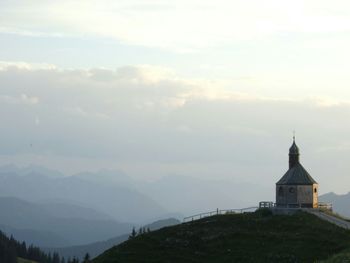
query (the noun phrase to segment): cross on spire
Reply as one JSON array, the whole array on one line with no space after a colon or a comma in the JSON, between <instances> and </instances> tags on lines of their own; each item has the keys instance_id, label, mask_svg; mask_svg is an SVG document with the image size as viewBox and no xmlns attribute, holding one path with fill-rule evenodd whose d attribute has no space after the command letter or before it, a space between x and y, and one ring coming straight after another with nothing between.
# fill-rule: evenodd
<instances>
[{"instance_id":1,"label":"cross on spire","mask_svg":"<svg viewBox=\"0 0 350 263\"><path fill-rule=\"evenodd\" d=\"M293 131L293 142L295 142L295 137L296 133L294 129Z\"/></svg>"}]
</instances>

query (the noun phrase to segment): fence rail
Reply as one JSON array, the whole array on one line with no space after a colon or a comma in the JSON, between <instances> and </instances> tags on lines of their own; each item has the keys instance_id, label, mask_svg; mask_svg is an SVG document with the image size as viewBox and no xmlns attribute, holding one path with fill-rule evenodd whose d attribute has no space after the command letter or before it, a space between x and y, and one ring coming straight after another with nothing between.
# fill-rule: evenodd
<instances>
[{"instance_id":1,"label":"fence rail","mask_svg":"<svg viewBox=\"0 0 350 263\"><path fill-rule=\"evenodd\" d=\"M276 203L269 201L263 201L259 202L259 207L250 207L238 209L217 209L213 211L202 213L201 213L186 217L183 220L184 223L193 221L212 216L216 215L220 215L237 213L252 212L259 208L275 208L284 209L282 208L289 209L300 209L304 208L302 205L298 204L288 204L284 206L277 206ZM332 204L324 203L319 202L321 203L318 203L318 209L322 210L325 209L332 211ZM315 210L317 209L312 209Z\"/></svg>"},{"instance_id":2,"label":"fence rail","mask_svg":"<svg viewBox=\"0 0 350 263\"><path fill-rule=\"evenodd\" d=\"M260 201L259 204L259 208L288 208L286 209L295 208L299 208L297 209L304 208L313 208L309 206L311 205L309 204L294 203L282 204L277 204L271 201ZM333 211L333 208L331 203L319 202L317 205L317 207L313 209L321 209Z\"/></svg>"},{"instance_id":3,"label":"fence rail","mask_svg":"<svg viewBox=\"0 0 350 263\"><path fill-rule=\"evenodd\" d=\"M193 221L208 217L217 215L221 215L237 213L252 212L259 208L257 207L246 207L248 208L234 209L219 209L212 211L198 214L186 217L183 220L184 223Z\"/></svg>"}]
</instances>

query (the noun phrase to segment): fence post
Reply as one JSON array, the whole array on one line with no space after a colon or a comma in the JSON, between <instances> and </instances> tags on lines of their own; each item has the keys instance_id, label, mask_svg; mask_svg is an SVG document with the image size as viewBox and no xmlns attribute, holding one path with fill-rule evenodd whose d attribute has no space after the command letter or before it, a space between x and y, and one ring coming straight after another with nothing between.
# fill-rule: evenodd
<instances>
[{"instance_id":1,"label":"fence post","mask_svg":"<svg viewBox=\"0 0 350 263\"><path fill-rule=\"evenodd\" d=\"M219 213L219 209L217 207L217 216Z\"/></svg>"}]
</instances>

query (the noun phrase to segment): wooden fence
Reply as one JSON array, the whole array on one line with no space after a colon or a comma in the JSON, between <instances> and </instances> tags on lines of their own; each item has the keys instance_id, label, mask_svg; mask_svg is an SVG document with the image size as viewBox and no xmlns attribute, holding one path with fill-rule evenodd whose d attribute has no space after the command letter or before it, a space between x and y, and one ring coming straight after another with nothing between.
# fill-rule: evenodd
<instances>
[{"instance_id":1,"label":"wooden fence","mask_svg":"<svg viewBox=\"0 0 350 263\"><path fill-rule=\"evenodd\" d=\"M201 219L207 217L218 215L234 214L237 213L254 212L259 207L246 207L248 208L234 209L217 209L214 211L207 212L194 215L186 217L183 220L183 222L189 222Z\"/></svg>"}]
</instances>

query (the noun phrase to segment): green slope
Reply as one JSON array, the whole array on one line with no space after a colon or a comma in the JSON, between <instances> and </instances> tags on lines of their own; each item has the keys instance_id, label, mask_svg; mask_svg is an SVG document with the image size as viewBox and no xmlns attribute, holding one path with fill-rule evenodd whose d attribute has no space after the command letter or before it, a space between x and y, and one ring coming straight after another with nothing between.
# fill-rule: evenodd
<instances>
[{"instance_id":1,"label":"green slope","mask_svg":"<svg viewBox=\"0 0 350 263\"><path fill-rule=\"evenodd\" d=\"M323 263L349 263L350 261L350 249L348 249L332 256L326 260L320 262Z\"/></svg>"},{"instance_id":2,"label":"green slope","mask_svg":"<svg viewBox=\"0 0 350 263\"><path fill-rule=\"evenodd\" d=\"M37 263L37 262L25 259L21 258L17 258L17 263Z\"/></svg>"},{"instance_id":3,"label":"green slope","mask_svg":"<svg viewBox=\"0 0 350 263\"><path fill-rule=\"evenodd\" d=\"M110 249L95 259L93 263L158 262L260 262L314 262L320 260L325 260L334 255L341 252L350 247L350 232L324 221L310 214L300 212L291 216L273 216L267 213L258 212L247 214L225 215L212 217L193 222L166 228L139 236Z\"/></svg>"}]
</instances>

